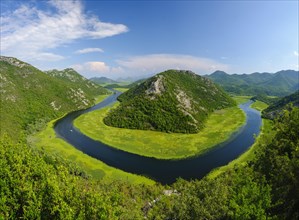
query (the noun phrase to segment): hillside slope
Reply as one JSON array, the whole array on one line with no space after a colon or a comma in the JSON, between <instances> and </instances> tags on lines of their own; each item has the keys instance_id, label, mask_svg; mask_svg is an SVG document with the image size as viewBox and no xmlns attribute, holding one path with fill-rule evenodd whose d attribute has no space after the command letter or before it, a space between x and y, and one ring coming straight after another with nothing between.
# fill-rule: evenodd
<instances>
[{"instance_id":1,"label":"hillside slope","mask_svg":"<svg viewBox=\"0 0 299 220\"><path fill-rule=\"evenodd\" d=\"M269 73L263 73L241 74L234 74L230 75L222 71L217 71L211 74L206 76L211 79L216 83L222 86L227 92L240 95L257 95L261 94L275 96L285 96L290 94L296 91L299 87L299 72L292 70L284 70L273 74Z\"/></svg>"},{"instance_id":2,"label":"hillside slope","mask_svg":"<svg viewBox=\"0 0 299 220\"><path fill-rule=\"evenodd\" d=\"M1 98L0 102L1 106L0 111L0 118L1 126L0 134L7 133L14 135L18 134L22 130L27 130L37 126L37 124L42 124L46 121L61 116L67 112L87 107L93 104L94 95L101 94L107 91L100 87L87 88L91 84L88 82L84 83L70 82L69 80L56 77L47 74L30 65L15 58L0 56L0 76L1 80L0 89Z\"/></svg>"},{"instance_id":3,"label":"hillside slope","mask_svg":"<svg viewBox=\"0 0 299 220\"><path fill-rule=\"evenodd\" d=\"M262 117L269 119L273 119L279 115L280 114L282 114L282 111L286 109L291 105L298 107L299 107L299 89L298 91L277 101L272 104L262 112Z\"/></svg>"},{"instance_id":4,"label":"hillside slope","mask_svg":"<svg viewBox=\"0 0 299 220\"><path fill-rule=\"evenodd\" d=\"M78 86L89 95L94 96L98 95L99 93L103 94L107 94L108 93L106 89L87 79L71 68L66 68L68 69L60 70L55 70L57 69L45 71L46 74L50 76L61 80L65 82L71 86L78 87Z\"/></svg>"},{"instance_id":5,"label":"hillside slope","mask_svg":"<svg viewBox=\"0 0 299 220\"><path fill-rule=\"evenodd\" d=\"M156 130L166 132L191 133L196 133L204 126L204 122L211 111L235 105L234 101L216 85L210 80L204 77L199 76L189 71L184 71L168 70L148 79L144 82L136 86L119 96L120 106L110 112L104 121L107 125L118 127L135 129L150 130Z\"/></svg>"}]
</instances>

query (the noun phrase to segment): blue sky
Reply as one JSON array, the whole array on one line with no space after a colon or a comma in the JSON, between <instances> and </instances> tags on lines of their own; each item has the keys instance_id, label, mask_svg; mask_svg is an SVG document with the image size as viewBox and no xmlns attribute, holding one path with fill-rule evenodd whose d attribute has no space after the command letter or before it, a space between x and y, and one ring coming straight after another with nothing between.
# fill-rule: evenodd
<instances>
[{"instance_id":1,"label":"blue sky","mask_svg":"<svg viewBox=\"0 0 299 220\"><path fill-rule=\"evenodd\" d=\"M231 73L273 72L285 69L298 69L298 1L93 1L78 1L74 0L64 1L55 0L45 1L29 0L25 1L5 0L1 2L1 55L8 56L13 56L30 63L43 70L72 67L86 77L103 76L114 78L132 76L145 76L168 69L188 69L200 74L207 74L217 70L221 70Z\"/></svg>"}]
</instances>

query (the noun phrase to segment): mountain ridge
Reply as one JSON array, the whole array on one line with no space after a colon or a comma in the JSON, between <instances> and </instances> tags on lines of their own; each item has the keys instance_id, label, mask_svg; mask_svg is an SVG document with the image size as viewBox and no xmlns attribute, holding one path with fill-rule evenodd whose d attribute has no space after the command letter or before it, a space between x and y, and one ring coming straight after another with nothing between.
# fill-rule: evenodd
<instances>
[{"instance_id":1,"label":"mountain ridge","mask_svg":"<svg viewBox=\"0 0 299 220\"><path fill-rule=\"evenodd\" d=\"M119 83L118 81L111 79L107 77L103 77L103 76L101 77L93 77L89 79L91 81L98 84L106 84L104 83L114 84Z\"/></svg>"},{"instance_id":2,"label":"mountain ridge","mask_svg":"<svg viewBox=\"0 0 299 220\"><path fill-rule=\"evenodd\" d=\"M299 87L299 71L291 70L282 70L275 73L269 73L265 72L261 73L256 72L251 74L228 74L222 71L216 71L209 75L205 75L205 77L209 78L223 87L225 91L233 94L242 95L257 95L261 94L279 96L283 96L288 95L296 91Z\"/></svg>"},{"instance_id":3,"label":"mountain ridge","mask_svg":"<svg viewBox=\"0 0 299 220\"><path fill-rule=\"evenodd\" d=\"M103 94L105 90L101 87L97 85L97 88L88 88L84 80L80 83L71 81L68 79L63 79L47 74L31 65L15 58L0 56L0 79L1 77L0 92L1 96L0 101L1 106L0 111L1 130L0 134L7 133L17 135L21 131L33 129L37 128L37 124L41 125L50 120L59 117L68 112L84 108L86 108L94 103L94 96L96 95Z\"/></svg>"}]
</instances>

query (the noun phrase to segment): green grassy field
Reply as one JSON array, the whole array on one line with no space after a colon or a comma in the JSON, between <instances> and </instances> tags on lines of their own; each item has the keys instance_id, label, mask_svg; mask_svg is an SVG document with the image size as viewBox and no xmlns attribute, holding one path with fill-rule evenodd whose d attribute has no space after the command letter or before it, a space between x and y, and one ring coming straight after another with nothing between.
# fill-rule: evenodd
<instances>
[{"instance_id":1,"label":"green grassy field","mask_svg":"<svg viewBox=\"0 0 299 220\"><path fill-rule=\"evenodd\" d=\"M238 103L236 104L241 104L246 102L250 100L251 96L233 96L232 98Z\"/></svg>"},{"instance_id":2,"label":"green grassy field","mask_svg":"<svg viewBox=\"0 0 299 220\"><path fill-rule=\"evenodd\" d=\"M96 97L95 98L95 102L96 104L101 102L105 99L111 95L100 95ZM111 93L112 95L112 92Z\"/></svg>"},{"instance_id":3,"label":"green grassy field","mask_svg":"<svg viewBox=\"0 0 299 220\"><path fill-rule=\"evenodd\" d=\"M180 159L201 154L207 151L216 145L228 139L232 133L238 130L245 122L245 115L242 110L237 107L229 108L217 111L211 114L207 121L203 130L196 134L191 134L165 133L153 131L137 130L111 127L104 124L103 119L111 108L110 106L105 108L82 115L74 121L74 125L84 134L94 139L102 142L119 149L133 153L149 157L153 157L161 159ZM116 107L118 104L117 102L112 108Z\"/></svg>"},{"instance_id":4,"label":"green grassy field","mask_svg":"<svg viewBox=\"0 0 299 220\"><path fill-rule=\"evenodd\" d=\"M272 130L272 121L267 119L262 119L262 126L261 131L254 144L244 153L239 157L226 165L215 169L209 173L207 177L210 178L214 178L220 174L231 169L232 169L237 166L242 166L246 164L250 160L254 159L255 153L255 152L259 147L259 145L263 143L266 139L270 137L274 134ZM268 105L260 101L256 101L250 106L260 111L261 111L269 106Z\"/></svg>"},{"instance_id":5,"label":"green grassy field","mask_svg":"<svg viewBox=\"0 0 299 220\"><path fill-rule=\"evenodd\" d=\"M265 103L257 100L258 101L256 101L250 106L253 108L259 111L261 111L268 107L269 106Z\"/></svg>"},{"instance_id":6,"label":"green grassy field","mask_svg":"<svg viewBox=\"0 0 299 220\"><path fill-rule=\"evenodd\" d=\"M121 92L125 92L129 89L127 88L113 88L116 90Z\"/></svg>"},{"instance_id":7,"label":"green grassy field","mask_svg":"<svg viewBox=\"0 0 299 220\"><path fill-rule=\"evenodd\" d=\"M60 138L57 138L53 127L54 124L57 119L48 123L47 127L42 131L38 133L33 136L29 137L29 142L34 146L38 148L43 149L47 152L53 153L78 164L83 170L93 177L97 179L101 179L109 181L118 180L122 180L134 183L154 184L155 182L145 177L133 174L128 173L123 171L109 166L99 160L93 158L89 156L78 150ZM97 97L97 101L101 101L107 97L107 95L105 96Z\"/></svg>"}]
</instances>

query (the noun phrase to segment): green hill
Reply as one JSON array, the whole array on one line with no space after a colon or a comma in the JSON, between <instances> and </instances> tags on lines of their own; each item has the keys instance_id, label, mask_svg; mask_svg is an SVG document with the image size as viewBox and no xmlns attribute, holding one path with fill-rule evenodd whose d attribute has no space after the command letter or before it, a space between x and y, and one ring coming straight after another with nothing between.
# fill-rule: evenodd
<instances>
[{"instance_id":1,"label":"green hill","mask_svg":"<svg viewBox=\"0 0 299 220\"><path fill-rule=\"evenodd\" d=\"M54 118L59 117L68 112L88 107L93 104L93 99L95 95L106 93L106 90L101 87L89 82L73 70L69 69L62 71L52 71L47 74L30 65L15 58L0 56L0 74L1 82L0 86L1 100L0 116L1 126L0 134L7 133L13 135L17 134L22 130L29 130Z\"/></svg>"},{"instance_id":2,"label":"green hill","mask_svg":"<svg viewBox=\"0 0 299 220\"><path fill-rule=\"evenodd\" d=\"M98 95L99 93L102 94L106 94L107 90L106 89L87 79L71 68L70 68L65 69L60 71L55 69L53 70L45 71L45 73L52 77L59 79L74 87L78 87L78 86L89 95L94 96Z\"/></svg>"},{"instance_id":3,"label":"green hill","mask_svg":"<svg viewBox=\"0 0 299 220\"><path fill-rule=\"evenodd\" d=\"M190 71L184 71L168 70L148 79L142 83L130 89L126 92L119 96L120 106L110 112L104 121L107 125L118 127L135 129L150 130L156 130L165 132L194 133L198 132L204 125L205 120L212 111L235 105L235 102L219 87L210 80L204 77L199 76Z\"/></svg>"},{"instance_id":4,"label":"green hill","mask_svg":"<svg viewBox=\"0 0 299 220\"><path fill-rule=\"evenodd\" d=\"M288 95L296 91L299 87L299 72L292 70L286 70L284 71L280 71L274 74L269 73L265 73L239 74L234 74L230 75L222 71L217 71L211 74L206 76L223 87L225 91L233 94L244 95L257 95L261 94L273 96L283 96Z\"/></svg>"},{"instance_id":5,"label":"green hill","mask_svg":"<svg viewBox=\"0 0 299 220\"><path fill-rule=\"evenodd\" d=\"M289 108L290 106L291 105L299 107L299 89L298 91L277 101L272 104L262 112L262 117L270 119L274 119L277 116L283 113L282 112L282 111Z\"/></svg>"}]
</instances>

